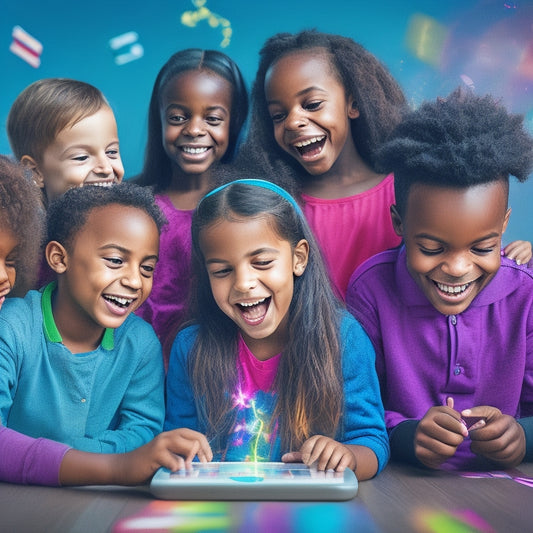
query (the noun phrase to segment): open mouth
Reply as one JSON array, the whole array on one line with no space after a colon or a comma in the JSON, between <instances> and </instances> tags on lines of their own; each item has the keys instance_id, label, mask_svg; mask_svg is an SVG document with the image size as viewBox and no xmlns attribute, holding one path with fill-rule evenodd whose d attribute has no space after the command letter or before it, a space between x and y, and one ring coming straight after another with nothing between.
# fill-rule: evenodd
<instances>
[{"instance_id":1,"label":"open mouth","mask_svg":"<svg viewBox=\"0 0 533 533\"><path fill-rule=\"evenodd\" d=\"M187 154L194 155L202 154L208 151L210 147L197 147L185 146L181 146L180 148L183 152Z\"/></svg>"},{"instance_id":2,"label":"open mouth","mask_svg":"<svg viewBox=\"0 0 533 533\"><path fill-rule=\"evenodd\" d=\"M459 297L465 293L472 283L468 283L460 285L449 285L434 281L432 282L436 285L440 292L444 293L447 297Z\"/></svg>"},{"instance_id":3,"label":"open mouth","mask_svg":"<svg viewBox=\"0 0 533 533\"><path fill-rule=\"evenodd\" d=\"M312 137L312 138L299 142L298 142L293 145L294 147L302 157L310 157L318 155L321 152L326 140L326 136L324 135L322 136Z\"/></svg>"},{"instance_id":4,"label":"open mouth","mask_svg":"<svg viewBox=\"0 0 533 533\"><path fill-rule=\"evenodd\" d=\"M128 309L134 301L134 299L132 298L127 298L109 295L103 295L103 298L108 302L114 306L118 307L120 309Z\"/></svg>"},{"instance_id":5,"label":"open mouth","mask_svg":"<svg viewBox=\"0 0 533 533\"><path fill-rule=\"evenodd\" d=\"M242 317L247 324L252 325L256 325L262 322L264 319L268 310L271 301L271 297L267 297L253 302L238 303L236 304L240 311Z\"/></svg>"}]
</instances>

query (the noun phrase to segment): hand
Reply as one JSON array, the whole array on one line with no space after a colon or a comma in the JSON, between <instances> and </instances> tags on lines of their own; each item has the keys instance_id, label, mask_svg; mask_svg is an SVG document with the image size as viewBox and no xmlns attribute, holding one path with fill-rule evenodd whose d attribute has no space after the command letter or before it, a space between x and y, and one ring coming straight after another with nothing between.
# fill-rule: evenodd
<instances>
[{"instance_id":1,"label":"hand","mask_svg":"<svg viewBox=\"0 0 533 533\"><path fill-rule=\"evenodd\" d=\"M526 241L517 240L510 243L504 249L504 255L510 259L515 261L517 265L523 264L527 264L531 260L532 256L532 246L530 242Z\"/></svg>"},{"instance_id":2,"label":"hand","mask_svg":"<svg viewBox=\"0 0 533 533\"><path fill-rule=\"evenodd\" d=\"M461 415L453 409L453 398L448 398L446 406L431 407L418 424L416 429L414 442L415 454L419 461L429 468L437 468L446 460L454 455L458 447L468 435L468 432L461 420Z\"/></svg>"},{"instance_id":3,"label":"hand","mask_svg":"<svg viewBox=\"0 0 533 533\"><path fill-rule=\"evenodd\" d=\"M205 436L199 432L186 428L180 428L170 431L164 432L158 435L154 439L143 446L128 453L117 455L116 467L119 478L121 484L136 484L145 482L152 476L159 467L165 467L171 471L175 471L191 464L192 460L196 457L202 462L212 461L213 455L211 449Z\"/></svg>"},{"instance_id":4,"label":"hand","mask_svg":"<svg viewBox=\"0 0 533 533\"><path fill-rule=\"evenodd\" d=\"M304 442L304 443L299 451L286 453L282 457L282 462L302 462L309 466L316 462L317 464L317 470L322 471L332 469L342 473L347 467L355 471L357 464L356 459L350 448L328 437L320 435L315 435Z\"/></svg>"},{"instance_id":5,"label":"hand","mask_svg":"<svg viewBox=\"0 0 533 533\"><path fill-rule=\"evenodd\" d=\"M475 415L485 417L485 423L479 428L470 431L471 445L472 452L485 457L503 467L508 468L516 466L522 462L526 451L526 442L524 430L512 416L502 414L499 409L488 406L479 406L468 410L464 410L461 414L465 416Z\"/></svg>"}]
</instances>

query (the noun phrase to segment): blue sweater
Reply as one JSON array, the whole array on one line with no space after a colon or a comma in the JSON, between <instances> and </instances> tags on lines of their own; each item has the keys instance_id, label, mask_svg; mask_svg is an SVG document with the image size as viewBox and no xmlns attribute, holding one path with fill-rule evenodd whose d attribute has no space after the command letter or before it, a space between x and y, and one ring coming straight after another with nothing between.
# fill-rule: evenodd
<instances>
[{"instance_id":1,"label":"blue sweater","mask_svg":"<svg viewBox=\"0 0 533 533\"><path fill-rule=\"evenodd\" d=\"M389 444L384 419L384 413L375 366L375 356L371 342L358 322L348 312L343 312L340 336L342 348L342 367L344 383L344 411L340 426L335 439L345 444L354 444L368 447L374 452L378 460L378 472L386 465L389 455ZM167 407L165 423L166 430L182 427L186 427L205 434L207 428L197 412L192 389L187 370L187 360L198 332L198 326L191 326L181 331L176 338L171 351L167 381ZM272 447L272 455L262 459L272 461L280 461L283 451L279 445ZM235 460L229 449L227 456ZM271 408L276 404L272 401Z\"/></svg>"},{"instance_id":2,"label":"blue sweater","mask_svg":"<svg viewBox=\"0 0 533 533\"><path fill-rule=\"evenodd\" d=\"M6 300L0 313L0 417L3 425L31 437L43 437L67 444L79 450L106 453L120 453L129 451L146 443L161 431L164 417L164 375L160 344L151 326L132 313L118 329L105 331L100 347L88 353L73 354L63 345L51 311L51 285L43 291L30 291L25 298L14 298Z\"/></svg>"}]
</instances>

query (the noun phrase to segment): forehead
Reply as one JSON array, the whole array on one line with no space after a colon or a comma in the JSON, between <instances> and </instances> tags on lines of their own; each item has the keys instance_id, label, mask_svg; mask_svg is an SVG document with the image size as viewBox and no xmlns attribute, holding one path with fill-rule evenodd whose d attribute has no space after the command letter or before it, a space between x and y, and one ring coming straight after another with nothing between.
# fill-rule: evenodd
<instances>
[{"instance_id":1,"label":"forehead","mask_svg":"<svg viewBox=\"0 0 533 533\"><path fill-rule=\"evenodd\" d=\"M318 47L309 49L290 52L277 60L268 68L265 78L265 87L268 91L269 86L278 80L283 81L288 80L297 81L301 84L312 85L323 79L333 79L340 84L339 77L335 69L327 52L322 48Z\"/></svg>"},{"instance_id":2,"label":"forehead","mask_svg":"<svg viewBox=\"0 0 533 533\"><path fill-rule=\"evenodd\" d=\"M508 192L504 182L497 181L486 184L463 188L442 187L424 184L416 184L411 187L408 197L404 222L410 234L430 230L434 233L445 233L455 231L459 233L475 232L497 228L501 231L501 225L506 214Z\"/></svg>"},{"instance_id":3,"label":"forehead","mask_svg":"<svg viewBox=\"0 0 533 533\"><path fill-rule=\"evenodd\" d=\"M159 234L156 223L146 212L139 208L117 204L110 204L105 206L94 208L88 214L86 222L75 237L76 241L84 244L94 240L102 243L109 242L119 245L123 243L144 243L153 241L153 246L158 247L159 239Z\"/></svg>"},{"instance_id":4,"label":"forehead","mask_svg":"<svg viewBox=\"0 0 533 533\"><path fill-rule=\"evenodd\" d=\"M258 216L256 217L233 217L230 219L220 219L206 227L200 232L200 247L205 255L212 253L246 253L253 249L257 249L267 244L279 246L282 242L288 242L281 238L276 229L271 216Z\"/></svg>"},{"instance_id":5,"label":"forehead","mask_svg":"<svg viewBox=\"0 0 533 533\"><path fill-rule=\"evenodd\" d=\"M232 95L232 85L228 80L213 71L204 69L205 70L188 70L180 73L170 79L165 85L161 93L161 100L163 101L196 99L205 100L209 103L215 103L221 100L225 105L229 106Z\"/></svg>"}]
</instances>

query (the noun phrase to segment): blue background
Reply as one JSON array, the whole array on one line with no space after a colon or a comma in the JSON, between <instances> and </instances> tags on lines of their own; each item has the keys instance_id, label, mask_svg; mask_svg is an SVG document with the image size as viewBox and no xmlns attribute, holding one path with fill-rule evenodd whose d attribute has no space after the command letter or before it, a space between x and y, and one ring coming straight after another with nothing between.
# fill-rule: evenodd
<instances>
[{"instance_id":1,"label":"blue background","mask_svg":"<svg viewBox=\"0 0 533 533\"><path fill-rule=\"evenodd\" d=\"M477 93L491 93L502 99L510 110L525 114L527 127L533 133L533 1L479 0L414 1L310 0L305 1L271 0L260 2L238 0L116 1L93 0L89 2L0 0L0 64L2 75L0 98L0 153L11 153L4 126L11 103L26 86L38 79L48 77L69 77L86 81L100 88L109 100L117 117L122 156L128 178L141 169L145 142L147 108L153 83L158 71L171 54L182 48L195 47L219 49L232 57L240 65L249 88L255 75L259 50L268 36L281 31L293 32L312 27L325 31L347 35L362 44L382 60L400 82L411 105L415 108L423 100L445 95L459 85L469 85ZM524 184L512 182L510 202L513 212L504 242L521 238L533 241L533 232L529 203L533 197L533 178ZM40 67L34 68L9 51L14 25L20 26L43 44ZM143 57L120 66L115 63L115 56L128 50L111 51L109 39L135 30L144 49ZM191 11L193 18L202 2L219 26L211 26L207 19L199 20L195 26L183 25L181 15ZM231 37L229 44L223 47L222 19L229 22Z\"/></svg>"}]
</instances>

